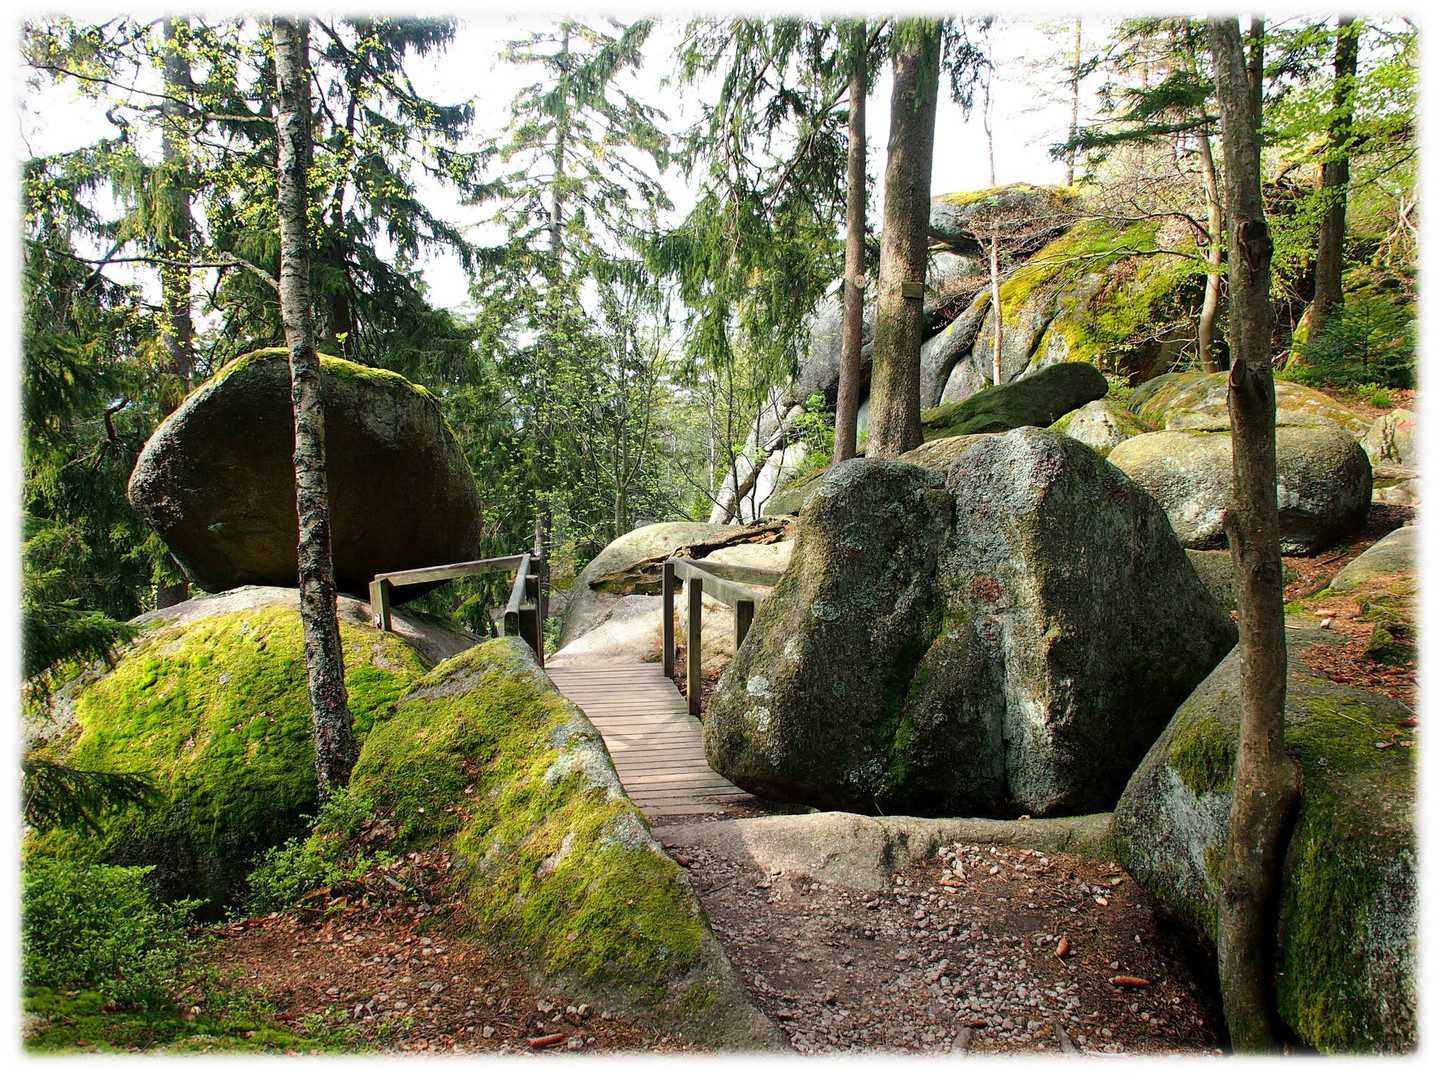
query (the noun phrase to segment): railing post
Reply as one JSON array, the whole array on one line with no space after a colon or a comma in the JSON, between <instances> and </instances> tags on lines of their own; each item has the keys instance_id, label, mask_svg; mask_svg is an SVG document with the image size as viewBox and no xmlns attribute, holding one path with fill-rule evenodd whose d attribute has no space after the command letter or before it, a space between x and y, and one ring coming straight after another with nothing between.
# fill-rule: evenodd
<instances>
[{"instance_id":1,"label":"railing post","mask_svg":"<svg viewBox=\"0 0 1440 1080\"><path fill-rule=\"evenodd\" d=\"M675 673L675 656L674 591L676 583L675 567L668 559L662 566L662 586L663 674L668 678L673 678Z\"/></svg>"},{"instance_id":2,"label":"railing post","mask_svg":"<svg viewBox=\"0 0 1440 1080\"><path fill-rule=\"evenodd\" d=\"M743 643L749 631L754 616L755 604L753 600L737 600L735 606L735 647L737 651Z\"/></svg>"},{"instance_id":3,"label":"railing post","mask_svg":"<svg viewBox=\"0 0 1440 1080\"><path fill-rule=\"evenodd\" d=\"M384 632L392 631L390 608L390 584L387 578L379 578L371 581L369 588L372 615L378 628Z\"/></svg>"},{"instance_id":4,"label":"railing post","mask_svg":"<svg viewBox=\"0 0 1440 1080\"><path fill-rule=\"evenodd\" d=\"M544 667L544 647L543 624L541 617L540 586L540 578L538 574L528 574L525 579L525 591L527 598L532 600L533 606L527 635L524 631L524 621L522 618L522 633L535 654L538 666Z\"/></svg>"},{"instance_id":5,"label":"railing post","mask_svg":"<svg viewBox=\"0 0 1440 1080\"><path fill-rule=\"evenodd\" d=\"M702 593L702 580L697 576L686 580L687 622L687 698L689 714L697 718L701 717L702 700L701 689L701 623L703 606Z\"/></svg>"}]
</instances>

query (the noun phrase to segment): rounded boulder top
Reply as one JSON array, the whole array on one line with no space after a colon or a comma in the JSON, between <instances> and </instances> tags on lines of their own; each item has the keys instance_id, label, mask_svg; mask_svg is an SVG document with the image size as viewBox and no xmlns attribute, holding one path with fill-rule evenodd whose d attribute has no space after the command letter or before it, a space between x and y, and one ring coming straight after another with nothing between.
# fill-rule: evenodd
<instances>
[{"instance_id":1,"label":"rounded boulder top","mask_svg":"<svg viewBox=\"0 0 1440 1080\"><path fill-rule=\"evenodd\" d=\"M246 585L296 586L298 537L293 470L294 433L287 350L267 348L236 359L193 392L154 432L139 456L129 483L129 498L139 515L158 533L193 583L211 593ZM480 534L480 501L472 472L433 395L396 373L321 355L332 553L339 590L363 597L376 574L474 559ZM426 586L395 591L399 601L418 595Z\"/></svg>"}]
</instances>

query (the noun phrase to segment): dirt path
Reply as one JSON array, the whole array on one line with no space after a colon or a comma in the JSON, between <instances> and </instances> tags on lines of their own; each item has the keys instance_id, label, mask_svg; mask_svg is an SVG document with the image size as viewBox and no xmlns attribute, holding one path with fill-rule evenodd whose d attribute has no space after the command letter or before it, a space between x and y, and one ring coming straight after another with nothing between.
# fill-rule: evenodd
<instances>
[{"instance_id":1,"label":"dirt path","mask_svg":"<svg viewBox=\"0 0 1440 1080\"><path fill-rule=\"evenodd\" d=\"M688 865L718 938L761 1005L802 1053L873 1051L908 1053L1216 1053L1214 1009L1174 940L1158 930L1152 906L1138 886L1115 865L1075 856L975 845L952 845L937 858L895 877L890 888L866 895L797 874L745 866L696 847L676 847L670 852ZM1146 985L1116 986L1115 977L1144 980Z\"/></svg>"}]
</instances>

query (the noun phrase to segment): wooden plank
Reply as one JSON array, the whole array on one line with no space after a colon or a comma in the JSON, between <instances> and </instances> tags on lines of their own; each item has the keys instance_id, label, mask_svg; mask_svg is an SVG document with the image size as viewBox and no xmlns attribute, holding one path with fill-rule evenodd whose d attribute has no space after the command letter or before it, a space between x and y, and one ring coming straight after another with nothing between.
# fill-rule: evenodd
<instances>
[{"instance_id":1,"label":"wooden plank","mask_svg":"<svg viewBox=\"0 0 1440 1080\"><path fill-rule=\"evenodd\" d=\"M519 566L524 555L517 555L484 560L472 561L377 574L375 580L386 580L393 586L448 580L456 577L510 570Z\"/></svg>"}]
</instances>

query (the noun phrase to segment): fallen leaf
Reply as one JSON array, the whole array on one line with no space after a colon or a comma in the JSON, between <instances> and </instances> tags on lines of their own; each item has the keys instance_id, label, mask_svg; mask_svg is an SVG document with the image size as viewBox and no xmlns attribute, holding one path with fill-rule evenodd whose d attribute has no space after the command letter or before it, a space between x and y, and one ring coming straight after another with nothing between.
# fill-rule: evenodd
<instances>
[{"instance_id":1,"label":"fallen leaf","mask_svg":"<svg viewBox=\"0 0 1440 1080\"><path fill-rule=\"evenodd\" d=\"M1071 946L1068 937L1062 937L1060 941L1055 948L1054 955L1058 958L1062 959L1069 954Z\"/></svg>"},{"instance_id":2,"label":"fallen leaf","mask_svg":"<svg viewBox=\"0 0 1440 1080\"><path fill-rule=\"evenodd\" d=\"M1124 975L1116 975L1111 978L1111 983L1116 986L1126 988L1144 988L1150 985L1149 980L1144 978Z\"/></svg>"}]
</instances>

